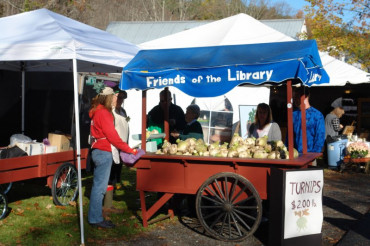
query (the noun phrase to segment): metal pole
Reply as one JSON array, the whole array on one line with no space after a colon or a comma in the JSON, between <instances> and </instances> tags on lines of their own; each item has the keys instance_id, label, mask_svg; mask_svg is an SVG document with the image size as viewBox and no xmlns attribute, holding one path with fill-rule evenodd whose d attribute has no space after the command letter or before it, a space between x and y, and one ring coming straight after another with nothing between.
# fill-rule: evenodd
<instances>
[{"instance_id":1,"label":"metal pole","mask_svg":"<svg viewBox=\"0 0 370 246\"><path fill-rule=\"evenodd\" d=\"M81 170L81 157L80 136L80 129L79 112L78 93L77 72L77 63L76 59L73 59L73 70L74 92L74 111L75 115L76 133L76 147L77 157L78 169L77 167L78 173L78 179L79 201L79 207L80 227L81 241L81 245L84 245L84 230L83 209L82 191Z\"/></svg>"},{"instance_id":2,"label":"metal pole","mask_svg":"<svg viewBox=\"0 0 370 246\"><path fill-rule=\"evenodd\" d=\"M21 130L22 134L24 134L25 130L25 74L24 63L23 61L21 65L22 77L22 113Z\"/></svg>"}]
</instances>

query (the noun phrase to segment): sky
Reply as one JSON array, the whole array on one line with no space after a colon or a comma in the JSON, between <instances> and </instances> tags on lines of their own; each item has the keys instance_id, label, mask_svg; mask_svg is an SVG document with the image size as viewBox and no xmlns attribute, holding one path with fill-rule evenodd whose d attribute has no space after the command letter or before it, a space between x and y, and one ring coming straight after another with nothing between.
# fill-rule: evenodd
<instances>
[{"instance_id":1,"label":"sky","mask_svg":"<svg viewBox=\"0 0 370 246\"><path fill-rule=\"evenodd\" d=\"M285 0L285 2L287 2L293 9L298 11L299 10L303 10L305 5L308 5L309 3L303 0ZM280 0L269 0L272 2L278 2L282 0Z\"/></svg>"},{"instance_id":2,"label":"sky","mask_svg":"<svg viewBox=\"0 0 370 246\"><path fill-rule=\"evenodd\" d=\"M268 0L271 4L280 2L284 2L288 4L289 4L292 9L297 11L300 10L304 11L304 6L309 5L309 4L307 1L303 0ZM344 19L346 22L352 19L353 18L353 14L348 12L345 12ZM344 2L342 1L334 1L337 2Z\"/></svg>"},{"instance_id":3,"label":"sky","mask_svg":"<svg viewBox=\"0 0 370 246\"><path fill-rule=\"evenodd\" d=\"M303 0L269 0L271 3L284 2L288 3L291 7L293 9L298 11L299 10L303 10L305 5L309 5L307 4L309 3Z\"/></svg>"}]
</instances>

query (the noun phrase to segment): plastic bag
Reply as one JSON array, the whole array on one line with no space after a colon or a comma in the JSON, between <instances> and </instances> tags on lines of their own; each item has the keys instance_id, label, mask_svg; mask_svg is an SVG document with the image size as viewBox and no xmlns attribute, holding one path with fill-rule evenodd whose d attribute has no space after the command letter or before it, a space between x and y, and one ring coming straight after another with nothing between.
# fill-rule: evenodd
<instances>
[{"instance_id":1,"label":"plastic bag","mask_svg":"<svg viewBox=\"0 0 370 246\"><path fill-rule=\"evenodd\" d=\"M120 153L121 160L122 160L125 165L129 167L133 166L138 159L143 155L145 154L145 151L141 149L138 149L138 153L136 155L123 152Z\"/></svg>"},{"instance_id":2,"label":"plastic bag","mask_svg":"<svg viewBox=\"0 0 370 246\"><path fill-rule=\"evenodd\" d=\"M10 138L10 145L8 146L12 147L16 145L16 143L27 143L32 142L32 139L27 136L26 136L22 134L13 134Z\"/></svg>"}]
</instances>

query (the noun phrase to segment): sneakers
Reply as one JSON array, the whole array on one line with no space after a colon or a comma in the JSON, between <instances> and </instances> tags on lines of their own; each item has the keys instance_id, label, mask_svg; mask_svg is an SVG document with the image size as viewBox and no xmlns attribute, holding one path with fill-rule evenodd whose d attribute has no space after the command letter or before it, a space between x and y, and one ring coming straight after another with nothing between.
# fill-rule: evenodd
<instances>
[{"instance_id":1,"label":"sneakers","mask_svg":"<svg viewBox=\"0 0 370 246\"><path fill-rule=\"evenodd\" d=\"M111 221L107 220L103 220L102 222L96 223L90 223L91 226L101 228L106 228L108 229L115 228L115 223L114 225Z\"/></svg>"}]
</instances>

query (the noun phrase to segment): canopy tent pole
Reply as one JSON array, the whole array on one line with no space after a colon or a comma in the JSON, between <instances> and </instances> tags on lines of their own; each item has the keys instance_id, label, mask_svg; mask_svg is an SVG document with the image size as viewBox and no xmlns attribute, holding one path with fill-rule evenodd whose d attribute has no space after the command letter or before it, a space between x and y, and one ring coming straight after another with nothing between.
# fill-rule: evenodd
<instances>
[{"instance_id":1,"label":"canopy tent pole","mask_svg":"<svg viewBox=\"0 0 370 246\"><path fill-rule=\"evenodd\" d=\"M303 87L303 95L301 95L300 101L301 119L302 138L302 152L303 154L307 154L307 139L306 122L306 106L304 102L305 98L306 98L304 90L305 90L305 87Z\"/></svg>"},{"instance_id":2,"label":"canopy tent pole","mask_svg":"<svg viewBox=\"0 0 370 246\"><path fill-rule=\"evenodd\" d=\"M22 134L24 134L25 130L25 75L24 62L21 63L22 79L22 113L21 130Z\"/></svg>"},{"instance_id":3,"label":"canopy tent pole","mask_svg":"<svg viewBox=\"0 0 370 246\"><path fill-rule=\"evenodd\" d=\"M293 141L293 108L292 89L292 81L288 79L287 84L287 119L287 124L288 132L287 130L288 136L288 143L289 159L293 159L294 155L293 146L294 146Z\"/></svg>"},{"instance_id":4,"label":"canopy tent pole","mask_svg":"<svg viewBox=\"0 0 370 246\"><path fill-rule=\"evenodd\" d=\"M165 109L164 114L164 131L166 135L165 138L168 142L169 140L170 133L169 128L169 106L170 104L168 96L169 92L169 87L165 87L165 95L164 99L165 99L164 105Z\"/></svg>"},{"instance_id":5,"label":"canopy tent pole","mask_svg":"<svg viewBox=\"0 0 370 246\"><path fill-rule=\"evenodd\" d=\"M146 150L146 130L147 124L146 126L147 118L146 114L147 98L147 92L148 91L144 90L142 92L142 132L141 136L142 142L141 147L145 152Z\"/></svg>"},{"instance_id":6,"label":"canopy tent pole","mask_svg":"<svg viewBox=\"0 0 370 246\"><path fill-rule=\"evenodd\" d=\"M82 191L81 172L81 159L80 138L80 130L79 111L78 94L77 73L77 62L75 58L73 60L73 65L74 97L74 110L75 114L76 136L76 149L77 157L78 169L77 167L78 173L78 180L79 202L79 207L80 225L81 241L81 245L84 245L84 230L83 209Z\"/></svg>"}]
</instances>

